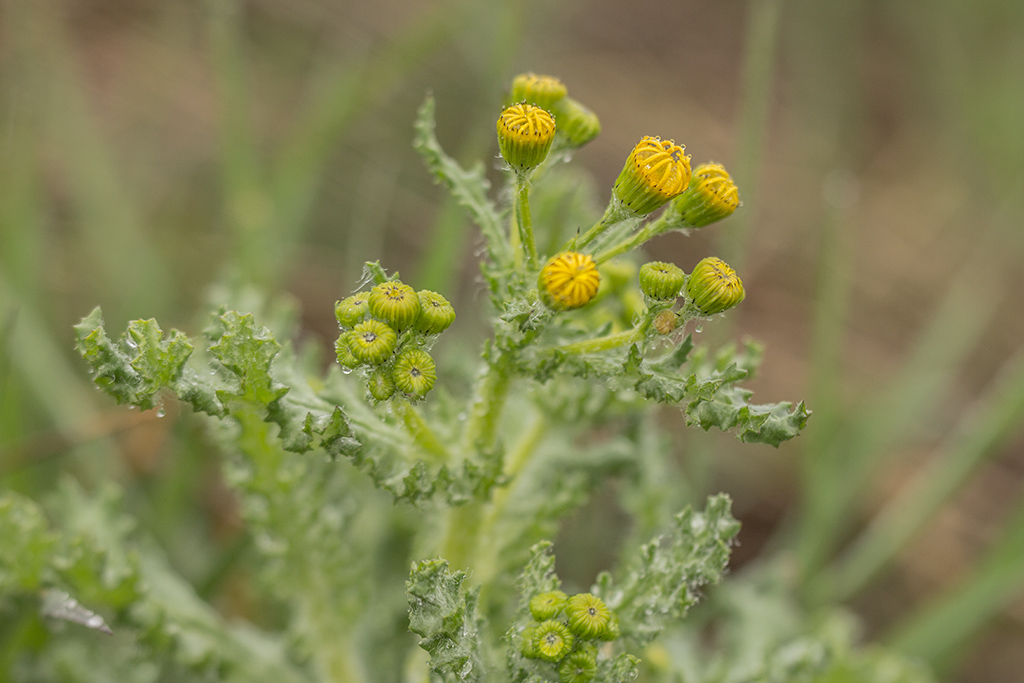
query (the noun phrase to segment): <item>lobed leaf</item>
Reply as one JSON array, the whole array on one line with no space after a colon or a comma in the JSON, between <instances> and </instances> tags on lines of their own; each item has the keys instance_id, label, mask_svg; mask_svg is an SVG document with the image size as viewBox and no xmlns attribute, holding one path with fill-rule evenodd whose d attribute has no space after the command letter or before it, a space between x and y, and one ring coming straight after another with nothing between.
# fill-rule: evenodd
<instances>
[{"instance_id":1,"label":"lobed leaf","mask_svg":"<svg viewBox=\"0 0 1024 683\"><path fill-rule=\"evenodd\" d=\"M430 654L430 668L445 681L481 681L484 675L481 654L480 622L476 612L478 590L467 591L463 586L466 576L464 571L449 572L447 560L435 559L414 563L406 587L409 610L410 630L421 636L420 646Z\"/></svg>"}]
</instances>

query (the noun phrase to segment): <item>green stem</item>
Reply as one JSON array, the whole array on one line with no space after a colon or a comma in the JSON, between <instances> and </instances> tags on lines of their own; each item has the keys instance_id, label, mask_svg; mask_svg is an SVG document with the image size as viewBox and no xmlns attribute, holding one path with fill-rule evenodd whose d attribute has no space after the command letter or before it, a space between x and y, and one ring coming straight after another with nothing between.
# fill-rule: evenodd
<instances>
[{"instance_id":1,"label":"green stem","mask_svg":"<svg viewBox=\"0 0 1024 683\"><path fill-rule=\"evenodd\" d=\"M532 218L529 203L529 178L526 174L516 173L516 188L517 202L515 211L519 238L525 250L526 262L527 269L535 269L538 258L532 225Z\"/></svg>"},{"instance_id":2,"label":"green stem","mask_svg":"<svg viewBox=\"0 0 1024 683\"><path fill-rule=\"evenodd\" d=\"M451 461L451 454L442 442L425 421L419 411L408 401L404 399L398 399L393 402L393 409L402 417L404 425L416 444L437 463L446 463Z\"/></svg>"},{"instance_id":3,"label":"green stem","mask_svg":"<svg viewBox=\"0 0 1024 683\"><path fill-rule=\"evenodd\" d=\"M617 201L613 198L607 207L601 219L582 236L570 241L566 248L581 251L609 227L623 218L622 211L617 205Z\"/></svg>"},{"instance_id":4,"label":"green stem","mask_svg":"<svg viewBox=\"0 0 1024 683\"><path fill-rule=\"evenodd\" d=\"M566 353L591 353L604 351L626 345L644 338L651 322L648 317L638 326L632 329L598 338L580 341L555 348Z\"/></svg>"},{"instance_id":5,"label":"green stem","mask_svg":"<svg viewBox=\"0 0 1024 683\"><path fill-rule=\"evenodd\" d=\"M617 256L627 252L645 243L665 230L668 223L663 216L646 226L618 244L603 251L595 257L595 264L600 265Z\"/></svg>"},{"instance_id":6,"label":"green stem","mask_svg":"<svg viewBox=\"0 0 1024 683\"><path fill-rule=\"evenodd\" d=\"M509 363L504 355L499 355L488 367L479 381L476 392L470 406L470 416L463 435L463 444L467 452L485 453L492 448L496 438L497 430L501 415L507 396L511 380Z\"/></svg>"}]
</instances>

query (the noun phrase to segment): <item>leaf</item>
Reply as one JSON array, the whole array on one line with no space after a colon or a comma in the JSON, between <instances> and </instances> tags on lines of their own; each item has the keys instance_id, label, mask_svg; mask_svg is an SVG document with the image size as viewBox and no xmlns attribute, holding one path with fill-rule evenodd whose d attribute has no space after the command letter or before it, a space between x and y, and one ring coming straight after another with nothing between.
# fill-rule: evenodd
<instances>
[{"instance_id":1,"label":"leaf","mask_svg":"<svg viewBox=\"0 0 1024 683\"><path fill-rule=\"evenodd\" d=\"M502 228L500 214L496 206L487 196L490 184L485 175L483 164L478 162L469 170L464 169L441 148L435 133L435 105L433 97L428 95L418 112L415 124L414 148L418 151L430 172L447 186L456 202L467 211L473 221L480 229L486 241L488 250L497 265L503 267L511 263L511 248Z\"/></svg>"},{"instance_id":2,"label":"leaf","mask_svg":"<svg viewBox=\"0 0 1024 683\"><path fill-rule=\"evenodd\" d=\"M709 498L704 513L698 513L688 507L675 516L673 528L667 538L656 538L641 548L639 556L622 579L615 581L608 572L600 574L592 592L602 598L618 614L623 636L638 645L645 645L655 638L671 621L681 618L698 600L701 586L718 582L724 573L729 556L731 544L739 530L739 524L730 514L731 501L727 495L721 494Z\"/></svg>"},{"instance_id":3,"label":"leaf","mask_svg":"<svg viewBox=\"0 0 1024 683\"><path fill-rule=\"evenodd\" d=\"M480 651L480 621L476 614L478 590L466 591L463 586L466 576L464 571L449 572L447 560L435 559L414 563L406 587L409 610L410 630L422 637L419 645L430 654L430 667L446 681L480 681L484 675Z\"/></svg>"}]
</instances>

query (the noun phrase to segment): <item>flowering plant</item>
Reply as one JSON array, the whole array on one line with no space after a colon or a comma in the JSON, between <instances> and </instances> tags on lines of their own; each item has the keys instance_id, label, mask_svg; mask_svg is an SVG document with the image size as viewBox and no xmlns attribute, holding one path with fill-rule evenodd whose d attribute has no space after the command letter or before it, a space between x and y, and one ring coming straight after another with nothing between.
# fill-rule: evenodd
<instances>
[{"instance_id":1,"label":"flowering plant","mask_svg":"<svg viewBox=\"0 0 1024 683\"><path fill-rule=\"evenodd\" d=\"M560 211L572 189L556 179L573 152L601 130L595 114L571 97L558 79L526 74L513 81L512 102L498 117L497 133L509 190L495 202L482 165L464 169L445 153L434 135L434 100L427 98L416 121L415 145L430 170L478 225L484 246L482 272L494 324L475 369L434 361L434 346L443 343L457 313L441 292L419 291L368 262L362 287L337 302L336 361L325 376L315 354L291 341L287 313L239 286L218 292L216 310L202 334L165 333L155 320L137 320L115 342L106 331L98 307L76 327L78 348L97 385L118 402L149 411L173 396L208 418L211 438L222 448L226 478L240 499L258 580L267 601L281 607L278 622L256 626L230 623L199 596L119 509L117 491L91 499L79 487L67 483L48 521L36 503L11 493L0 498L0 595L44 595L49 616L112 631L142 651L149 668L130 667L140 650L115 655L134 681L198 672L224 681L632 681L643 671L650 681L675 679L678 661L669 661L656 641L697 603L702 586L719 582L739 528L724 494L708 498L703 509L666 510L669 442L655 419L658 404L677 408L690 425L733 432L741 441L775 445L797 436L810 414L802 403L756 404L739 384L756 370L761 348L753 342L714 350L695 345L690 323L720 314L740 303L746 293L737 274L725 262L709 256L686 271L662 260L638 266L638 248L665 231L698 229L728 216L740 205L730 176L716 163L690 168L690 159L676 142L645 136L628 155L608 203L590 229L579 231ZM621 479L618 503L636 519L616 570L601 572L592 585L570 587L558 577L551 540L569 512L579 508L610 476ZM832 671L841 666L872 679L872 661L846 657L841 646L823 653L816 641L784 656L765 652L757 680L790 680L778 671ZM738 662L734 673L706 680L756 680L741 677L748 663Z\"/></svg>"}]
</instances>

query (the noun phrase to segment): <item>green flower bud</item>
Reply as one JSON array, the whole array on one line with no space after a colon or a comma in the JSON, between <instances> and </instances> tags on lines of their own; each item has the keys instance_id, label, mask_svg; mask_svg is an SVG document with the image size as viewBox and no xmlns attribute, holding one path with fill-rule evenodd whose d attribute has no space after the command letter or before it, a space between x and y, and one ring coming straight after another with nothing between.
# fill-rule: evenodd
<instances>
[{"instance_id":1,"label":"green flower bud","mask_svg":"<svg viewBox=\"0 0 1024 683\"><path fill-rule=\"evenodd\" d=\"M641 266L639 273L640 288L644 295L659 301L669 301L678 297L686 280L686 275L678 266L665 262L649 262Z\"/></svg>"},{"instance_id":2,"label":"green flower bud","mask_svg":"<svg viewBox=\"0 0 1024 683\"><path fill-rule=\"evenodd\" d=\"M597 638L604 632L611 618L610 610L601 599L589 593L575 595L569 598L565 607L569 628L572 633L585 639Z\"/></svg>"},{"instance_id":3,"label":"green flower bud","mask_svg":"<svg viewBox=\"0 0 1024 683\"><path fill-rule=\"evenodd\" d=\"M597 672L597 663L596 654L589 650L579 650L569 655L558 665L559 683L588 683L593 680Z\"/></svg>"},{"instance_id":4,"label":"green flower bud","mask_svg":"<svg viewBox=\"0 0 1024 683\"><path fill-rule=\"evenodd\" d=\"M529 626L522 631L520 638L520 650L525 657L537 660L540 656L536 648L535 636L537 630L537 626Z\"/></svg>"},{"instance_id":5,"label":"green flower bud","mask_svg":"<svg viewBox=\"0 0 1024 683\"><path fill-rule=\"evenodd\" d=\"M350 328L364 319L368 312L368 295L365 293L358 293L336 303L336 317L339 323L344 327Z\"/></svg>"},{"instance_id":6,"label":"green flower bud","mask_svg":"<svg viewBox=\"0 0 1024 683\"><path fill-rule=\"evenodd\" d=\"M421 332L428 334L439 334L449 327L455 320L456 314L450 302L440 294L427 290L421 290L418 294L420 305L420 316L417 322L416 329Z\"/></svg>"},{"instance_id":7,"label":"green flower bud","mask_svg":"<svg viewBox=\"0 0 1024 683\"><path fill-rule=\"evenodd\" d=\"M536 595L529 602L529 609L534 618L539 621L543 621L554 618L563 608L567 600L566 594L561 591L550 591Z\"/></svg>"},{"instance_id":8,"label":"green flower bud","mask_svg":"<svg viewBox=\"0 0 1024 683\"><path fill-rule=\"evenodd\" d=\"M673 201L672 209L683 223L690 227L702 227L731 215L740 205L737 187L724 167L719 164L710 163L700 165L694 170L687 190Z\"/></svg>"},{"instance_id":9,"label":"green flower bud","mask_svg":"<svg viewBox=\"0 0 1024 683\"><path fill-rule=\"evenodd\" d=\"M656 315L653 322L653 326L657 333L663 335L667 335L674 331L678 326L678 316L673 310L663 310Z\"/></svg>"},{"instance_id":10,"label":"green flower bud","mask_svg":"<svg viewBox=\"0 0 1024 683\"><path fill-rule=\"evenodd\" d=\"M518 74L512 81L510 101L514 103L522 102L534 105L542 109L550 110L553 105L564 98L568 92L566 86L556 77L544 75L539 75L532 73Z\"/></svg>"},{"instance_id":11,"label":"green flower bud","mask_svg":"<svg viewBox=\"0 0 1024 683\"><path fill-rule=\"evenodd\" d=\"M335 347L337 359L340 365L345 369L350 370L355 368L363 363L354 356L349 346L348 339L349 333L342 333L335 342Z\"/></svg>"},{"instance_id":12,"label":"green flower bud","mask_svg":"<svg viewBox=\"0 0 1024 683\"><path fill-rule=\"evenodd\" d=\"M381 364L391 356L395 349L397 342L397 335L394 329L380 321L371 319L357 324L347 335L348 345L354 357L361 362L377 365Z\"/></svg>"},{"instance_id":13,"label":"green flower bud","mask_svg":"<svg viewBox=\"0 0 1024 683\"><path fill-rule=\"evenodd\" d=\"M402 331L411 327L415 324L420 314L420 299L413 288L398 281L390 281L376 285L370 292L368 298L368 305L371 315L383 321L398 331Z\"/></svg>"},{"instance_id":14,"label":"green flower bud","mask_svg":"<svg viewBox=\"0 0 1024 683\"><path fill-rule=\"evenodd\" d=\"M514 104L503 111L497 122L497 133L501 155L512 168L521 173L527 172L535 168L546 158L555 135L555 121L547 111L530 104Z\"/></svg>"},{"instance_id":15,"label":"green flower bud","mask_svg":"<svg viewBox=\"0 0 1024 683\"><path fill-rule=\"evenodd\" d=\"M432 388L436 380L436 366L431 356L421 349L411 348L403 351L396 358L392 371L392 375L396 387L403 392L421 397L426 395Z\"/></svg>"},{"instance_id":16,"label":"green flower bud","mask_svg":"<svg viewBox=\"0 0 1024 683\"><path fill-rule=\"evenodd\" d=\"M572 633L565 625L556 620L547 620L538 625L534 634L534 647L540 659L553 662L560 660L571 651L574 640Z\"/></svg>"},{"instance_id":17,"label":"green flower bud","mask_svg":"<svg viewBox=\"0 0 1024 683\"><path fill-rule=\"evenodd\" d=\"M552 111L555 117L558 137L564 141L563 145L574 150L581 147L595 138L601 131L600 121L596 114L576 100L566 97L552 106Z\"/></svg>"},{"instance_id":18,"label":"green flower bud","mask_svg":"<svg viewBox=\"0 0 1024 683\"><path fill-rule=\"evenodd\" d=\"M390 371L382 367L378 367L369 372L366 377L366 385L371 397L377 401L384 401L390 398L395 392L395 383Z\"/></svg>"},{"instance_id":19,"label":"green flower bud","mask_svg":"<svg viewBox=\"0 0 1024 683\"><path fill-rule=\"evenodd\" d=\"M621 634L618 617L612 612L608 623L604 631L599 636L600 639L606 641L613 641L619 638Z\"/></svg>"},{"instance_id":20,"label":"green flower bud","mask_svg":"<svg viewBox=\"0 0 1024 683\"><path fill-rule=\"evenodd\" d=\"M689 157L685 155L685 148L670 140L664 141L656 137L645 136L632 150L613 188L613 195L628 209L638 215L648 215L684 191L689 183L691 175Z\"/></svg>"},{"instance_id":21,"label":"green flower bud","mask_svg":"<svg viewBox=\"0 0 1024 683\"><path fill-rule=\"evenodd\" d=\"M720 259L713 257L708 257L699 262L694 268L687 281L686 290L694 308L703 315L708 316L722 312L739 304L745 297L744 289L741 281L733 269Z\"/></svg>"}]
</instances>

